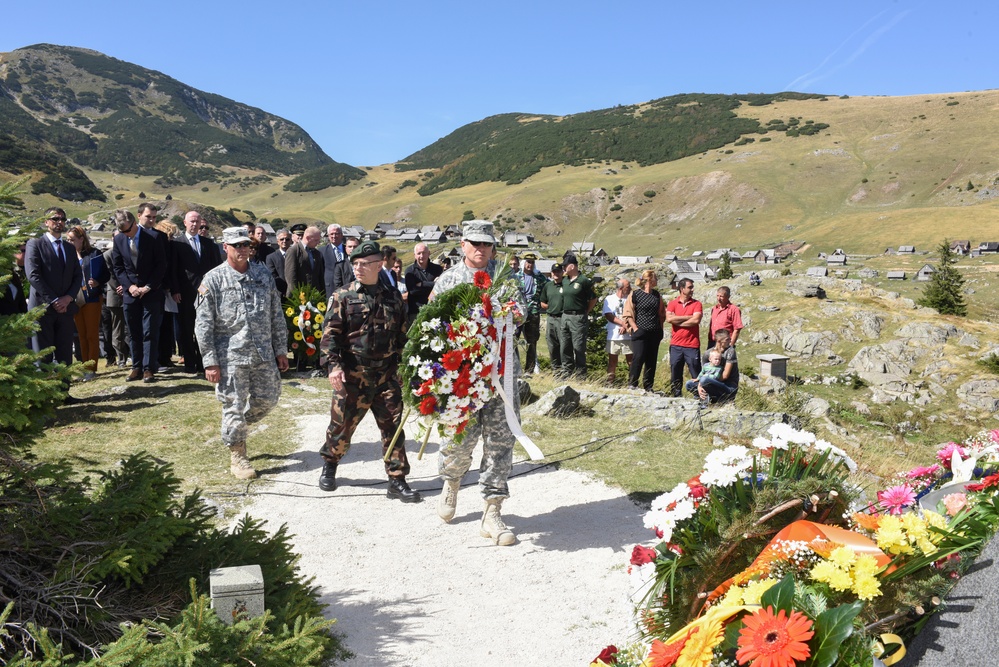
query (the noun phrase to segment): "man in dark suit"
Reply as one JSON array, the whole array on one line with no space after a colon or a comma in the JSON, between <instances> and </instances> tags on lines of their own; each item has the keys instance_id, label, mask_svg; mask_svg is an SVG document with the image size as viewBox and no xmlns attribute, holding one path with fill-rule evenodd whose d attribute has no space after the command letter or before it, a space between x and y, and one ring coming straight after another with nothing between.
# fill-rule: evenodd
<instances>
[{"instance_id":1,"label":"man in dark suit","mask_svg":"<svg viewBox=\"0 0 999 667\"><path fill-rule=\"evenodd\" d=\"M54 352L47 355L44 361L55 361L69 365L73 360L73 341L75 333L74 315L79 310L75 299L82 286L83 276L74 245L60 238L65 230L66 215L62 208L53 207L47 210L45 224L48 230L42 237L29 240L25 252L25 269L30 288L27 305L29 309L41 306L47 307L38 322L39 329L34 338L35 351L55 347Z\"/></svg>"},{"instance_id":2,"label":"man in dark suit","mask_svg":"<svg viewBox=\"0 0 999 667\"><path fill-rule=\"evenodd\" d=\"M24 258L27 242L23 242L15 255L15 265L7 285L0 294L0 315L7 315L22 314L27 312L27 302L23 290L23 283L21 278L24 268Z\"/></svg>"},{"instance_id":3,"label":"man in dark suit","mask_svg":"<svg viewBox=\"0 0 999 667\"><path fill-rule=\"evenodd\" d=\"M113 270L123 290L122 294L127 327L131 338L132 370L126 381L134 381L141 378L144 382L154 382L158 364L158 340L164 305L167 266L166 253L162 243L147 230L138 225L134 216L128 210L117 210L114 215L115 223L119 233L114 237L112 258Z\"/></svg>"},{"instance_id":4,"label":"man in dark suit","mask_svg":"<svg viewBox=\"0 0 999 667\"><path fill-rule=\"evenodd\" d=\"M286 230L280 230L276 235L278 246L278 250L268 255L265 265L270 271L274 279L277 290L283 297L287 291L287 283L285 279L285 260L286 254L292 243L292 237L290 232Z\"/></svg>"},{"instance_id":5,"label":"man in dark suit","mask_svg":"<svg viewBox=\"0 0 999 667\"><path fill-rule=\"evenodd\" d=\"M302 284L309 284L321 292L325 293L324 275L324 264L322 254L316 249L323 235L319 227L311 226L306 229L303 235L302 241L292 245L285 258L285 279L287 283L285 296L292 297L296 286Z\"/></svg>"},{"instance_id":6,"label":"man in dark suit","mask_svg":"<svg viewBox=\"0 0 999 667\"><path fill-rule=\"evenodd\" d=\"M199 237L199 229L202 223L201 214L193 209L185 215L183 223L185 228L183 235L170 241L174 262L174 277L173 282L181 300L177 301L179 333L178 343L186 371L199 374L205 372L201 356L195 339L196 303L198 290L205 274L216 266L221 263L216 244L210 240Z\"/></svg>"},{"instance_id":7,"label":"man in dark suit","mask_svg":"<svg viewBox=\"0 0 999 667\"><path fill-rule=\"evenodd\" d=\"M163 248L166 259L166 273L164 277L163 287L166 291L165 298L175 300L180 297L177 287L174 283L175 273L173 266L173 257L169 235L155 227L159 219L159 207L149 202L143 202L137 208L137 222L142 227L144 232L149 232ZM158 340L158 367L173 367L172 357L176 349L173 309L171 308L169 314L164 314L161 318Z\"/></svg>"},{"instance_id":8,"label":"man in dark suit","mask_svg":"<svg viewBox=\"0 0 999 667\"><path fill-rule=\"evenodd\" d=\"M406 270L404 278L408 295L407 303L408 309L408 320L411 324L421 307L427 304L436 280L443 272L443 268L439 265L430 261L430 254L428 246L421 242L414 247L415 263Z\"/></svg>"},{"instance_id":9,"label":"man in dark suit","mask_svg":"<svg viewBox=\"0 0 999 667\"><path fill-rule=\"evenodd\" d=\"M330 224L327 230L328 245L324 246L322 251L325 267L324 276L325 292L327 299L338 289L347 285L353 276L348 254L344 246L344 238L341 226L337 224Z\"/></svg>"},{"instance_id":10,"label":"man in dark suit","mask_svg":"<svg viewBox=\"0 0 999 667\"><path fill-rule=\"evenodd\" d=\"M254 242L255 253L254 260L262 264L266 265L266 261L270 255L275 252L275 248L267 243L267 233L264 227L256 225L252 234L251 238Z\"/></svg>"}]
</instances>

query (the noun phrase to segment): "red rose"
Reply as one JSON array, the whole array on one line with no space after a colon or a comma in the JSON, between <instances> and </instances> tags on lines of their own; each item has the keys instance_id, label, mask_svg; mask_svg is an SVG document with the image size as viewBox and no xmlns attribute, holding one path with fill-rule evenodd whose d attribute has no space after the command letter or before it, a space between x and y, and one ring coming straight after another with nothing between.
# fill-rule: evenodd
<instances>
[{"instance_id":1,"label":"red rose","mask_svg":"<svg viewBox=\"0 0 999 667\"><path fill-rule=\"evenodd\" d=\"M437 401L434 396L427 396L422 399L419 408L419 410L422 415L430 415L436 410Z\"/></svg>"},{"instance_id":2,"label":"red rose","mask_svg":"<svg viewBox=\"0 0 999 667\"><path fill-rule=\"evenodd\" d=\"M609 645L603 649L594 661L601 661L607 665L618 664L615 655L618 651L617 647L613 645Z\"/></svg>"},{"instance_id":3,"label":"red rose","mask_svg":"<svg viewBox=\"0 0 999 667\"><path fill-rule=\"evenodd\" d=\"M462 353L459 351L449 351L444 354L441 362L443 367L448 371L456 371L461 366L462 360Z\"/></svg>"},{"instance_id":4,"label":"red rose","mask_svg":"<svg viewBox=\"0 0 999 667\"><path fill-rule=\"evenodd\" d=\"M492 284L491 277L484 271L477 271L473 277L473 284L480 289L489 289Z\"/></svg>"},{"instance_id":5,"label":"red rose","mask_svg":"<svg viewBox=\"0 0 999 667\"><path fill-rule=\"evenodd\" d=\"M655 561L658 556L658 552L656 550L638 545L636 545L633 550L630 562L634 565L638 566Z\"/></svg>"},{"instance_id":6,"label":"red rose","mask_svg":"<svg viewBox=\"0 0 999 667\"><path fill-rule=\"evenodd\" d=\"M483 305L484 312L487 317L491 317L492 313L492 304L491 299L488 294L483 294L481 298Z\"/></svg>"}]
</instances>

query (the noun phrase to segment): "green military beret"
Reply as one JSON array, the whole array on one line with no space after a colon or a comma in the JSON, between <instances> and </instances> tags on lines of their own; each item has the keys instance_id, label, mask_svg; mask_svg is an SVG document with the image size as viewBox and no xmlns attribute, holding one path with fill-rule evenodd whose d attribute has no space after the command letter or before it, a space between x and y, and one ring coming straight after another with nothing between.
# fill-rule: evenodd
<instances>
[{"instance_id":1,"label":"green military beret","mask_svg":"<svg viewBox=\"0 0 999 667\"><path fill-rule=\"evenodd\" d=\"M378 243L374 241L365 241L355 248L350 257L350 261L352 262L358 259L364 258L375 255L381 255L381 249Z\"/></svg>"}]
</instances>

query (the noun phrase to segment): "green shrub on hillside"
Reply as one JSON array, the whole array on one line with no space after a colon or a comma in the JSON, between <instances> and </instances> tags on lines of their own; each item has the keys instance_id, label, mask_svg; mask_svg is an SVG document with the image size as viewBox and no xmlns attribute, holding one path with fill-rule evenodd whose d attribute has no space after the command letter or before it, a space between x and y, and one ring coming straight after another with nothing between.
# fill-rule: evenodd
<instances>
[{"instance_id":1,"label":"green shrub on hillside","mask_svg":"<svg viewBox=\"0 0 999 667\"><path fill-rule=\"evenodd\" d=\"M358 180L366 176L367 172L346 164L335 162L312 170L295 177L284 186L284 190L295 192L309 192L322 190L331 187L337 187L349 185L353 181Z\"/></svg>"}]
</instances>

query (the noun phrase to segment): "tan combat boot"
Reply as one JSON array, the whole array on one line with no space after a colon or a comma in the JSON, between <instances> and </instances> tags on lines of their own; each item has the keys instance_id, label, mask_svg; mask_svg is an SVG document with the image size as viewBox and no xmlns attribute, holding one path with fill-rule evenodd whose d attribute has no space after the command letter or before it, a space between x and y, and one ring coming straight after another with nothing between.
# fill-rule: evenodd
<instances>
[{"instance_id":1,"label":"tan combat boot","mask_svg":"<svg viewBox=\"0 0 999 667\"><path fill-rule=\"evenodd\" d=\"M460 488L460 481L450 481L446 480L443 488L438 500L437 511L440 518L446 523L450 523L454 516L456 511L457 496Z\"/></svg>"},{"instance_id":2,"label":"tan combat boot","mask_svg":"<svg viewBox=\"0 0 999 667\"><path fill-rule=\"evenodd\" d=\"M516 541L516 536L505 524L502 519L500 512L502 503L502 499L492 499L486 501L486 505L480 526L480 536L490 538L496 545L503 546L508 546L513 545Z\"/></svg>"},{"instance_id":3,"label":"tan combat boot","mask_svg":"<svg viewBox=\"0 0 999 667\"><path fill-rule=\"evenodd\" d=\"M247 457L245 441L229 446L231 457L230 473L239 479L244 480L256 478L257 474L252 465Z\"/></svg>"}]
</instances>

